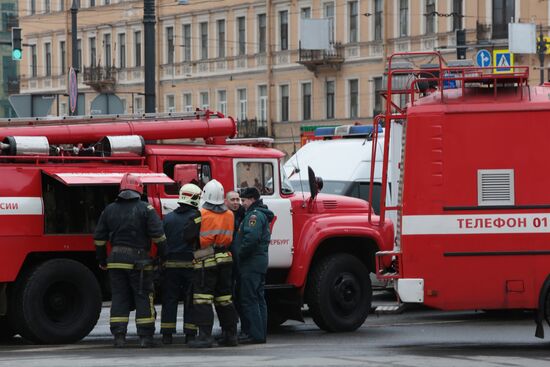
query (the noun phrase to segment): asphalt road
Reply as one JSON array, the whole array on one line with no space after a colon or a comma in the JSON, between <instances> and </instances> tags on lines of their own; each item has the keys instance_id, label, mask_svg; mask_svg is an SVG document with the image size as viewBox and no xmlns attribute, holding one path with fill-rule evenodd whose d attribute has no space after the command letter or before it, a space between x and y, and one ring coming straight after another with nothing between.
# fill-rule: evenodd
<instances>
[{"instance_id":1,"label":"asphalt road","mask_svg":"<svg viewBox=\"0 0 550 367\"><path fill-rule=\"evenodd\" d=\"M318 329L309 317L305 323L287 322L275 333L269 335L268 344L194 350L182 345L182 338L175 338L176 344L168 347L160 346L153 349L138 349L136 337L129 339L129 346L121 350L112 348L108 324L108 308L104 308L98 325L88 337L76 344L39 346L30 344L19 338L8 344L0 345L0 366L56 366L60 367L87 366L236 366L400 366L533 366L550 367L550 327L546 326L547 339L542 340L534 337L535 326L530 313L513 313L492 315L481 312L443 312L420 308L410 309L399 315L381 315L371 314L364 325L357 332L337 334L326 333ZM130 327L129 336L136 330Z\"/></svg>"}]
</instances>

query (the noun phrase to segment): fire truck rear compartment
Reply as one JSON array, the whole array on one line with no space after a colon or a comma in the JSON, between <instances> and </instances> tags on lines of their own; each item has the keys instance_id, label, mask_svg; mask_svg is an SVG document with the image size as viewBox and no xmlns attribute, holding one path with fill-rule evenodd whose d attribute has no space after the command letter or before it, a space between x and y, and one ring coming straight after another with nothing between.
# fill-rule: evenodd
<instances>
[{"instance_id":1,"label":"fire truck rear compartment","mask_svg":"<svg viewBox=\"0 0 550 367\"><path fill-rule=\"evenodd\" d=\"M101 213L106 206L115 199L118 193L118 186L114 185L74 186L68 186L45 174L42 174L42 187L44 206L44 230L45 234L88 234L93 233L98 220Z\"/></svg>"}]
</instances>

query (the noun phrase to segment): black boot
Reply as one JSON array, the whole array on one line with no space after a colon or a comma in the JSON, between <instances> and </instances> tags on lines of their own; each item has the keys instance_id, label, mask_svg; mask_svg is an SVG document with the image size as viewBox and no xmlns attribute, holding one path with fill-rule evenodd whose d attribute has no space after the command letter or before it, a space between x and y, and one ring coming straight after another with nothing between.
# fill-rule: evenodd
<instances>
[{"instance_id":1,"label":"black boot","mask_svg":"<svg viewBox=\"0 0 550 367\"><path fill-rule=\"evenodd\" d=\"M172 334L167 333L162 335L162 343L165 345L171 345L173 342Z\"/></svg>"},{"instance_id":2,"label":"black boot","mask_svg":"<svg viewBox=\"0 0 550 367\"><path fill-rule=\"evenodd\" d=\"M125 347L126 343L126 338L125 340L126 335L124 334L115 334L114 337L114 347L117 348L121 348Z\"/></svg>"},{"instance_id":3,"label":"black boot","mask_svg":"<svg viewBox=\"0 0 550 367\"><path fill-rule=\"evenodd\" d=\"M239 345L238 344L237 329L236 327L232 327L230 328L226 328L223 333L223 339L217 343L219 344L219 345L231 347Z\"/></svg>"},{"instance_id":4,"label":"black boot","mask_svg":"<svg viewBox=\"0 0 550 367\"><path fill-rule=\"evenodd\" d=\"M154 341L153 336L140 336L140 347L143 348L150 348L154 347Z\"/></svg>"},{"instance_id":5,"label":"black boot","mask_svg":"<svg viewBox=\"0 0 550 367\"><path fill-rule=\"evenodd\" d=\"M194 340L189 342L189 347L194 348L209 348L213 347L214 339L211 334L212 334L212 325L209 326L199 326L199 333L198 337Z\"/></svg>"}]
</instances>

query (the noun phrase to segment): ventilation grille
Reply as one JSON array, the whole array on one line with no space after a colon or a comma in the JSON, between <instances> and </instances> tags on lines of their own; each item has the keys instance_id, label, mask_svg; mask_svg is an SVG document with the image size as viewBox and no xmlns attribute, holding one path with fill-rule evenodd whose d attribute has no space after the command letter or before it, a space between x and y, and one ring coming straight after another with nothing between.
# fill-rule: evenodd
<instances>
[{"instance_id":1,"label":"ventilation grille","mask_svg":"<svg viewBox=\"0 0 550 367\"><path fill-rule=\"evenodd\" d=\"M478 205L480 206L503 205L514 205L514 169L504 169L502 170L478 170Z\"/></svg>"},{"instance_id":2,"label":"ventilation grille","mask_svg":"<svg viewBox=\"0 0 550 367\"><path fill-rule=\"evenodd\" d=\"M334 200L323 200L323 204L325 209L336 209L338 206L338 202Z\"/></svg>"}]
</instances>

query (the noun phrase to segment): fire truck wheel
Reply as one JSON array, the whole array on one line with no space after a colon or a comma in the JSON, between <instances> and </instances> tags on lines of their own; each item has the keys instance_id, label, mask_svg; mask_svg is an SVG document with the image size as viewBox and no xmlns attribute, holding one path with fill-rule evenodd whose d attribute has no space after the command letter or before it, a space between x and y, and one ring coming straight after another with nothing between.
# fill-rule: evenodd
<instances>
[{"instance_id":1,"label":"fire truck wheel","mask_svg":"<svg viewBox=\"0 0 550 367\"><path fill-rule=\"evenodd\" d=\"M11 327L8 321L8 320L7 316L1 316L0 319L0 342L2 342L10 340L15 334L14 330Z\"/></svg>"},{"instance_id":2,"label":"fire truck wheel","mask_svg":"<svg viewBox=\"0 0 550 367\"><path fill-rule=\"evenodd\" d=\"M308 304L313 320L321 329L331 332L337 332L354 331L362 325L367 317L371 307L372 289L368 271L364 264L355 256L348 254L337 254L321 260L315 265L309 276L307 293Z\"/></svg>"},{"instance_id":3,"label":"fire truck wheel","mask_svg":"<svg viewBox=\"0 0 550 367\"><path fill-rule=\"evenodd\" d=\"M53 259L45 262L32 269L21 282L15 297L14 317L20 334L27 339L36 343L55 344L76 342L89 334L97 322L101 309L102 300L100 287L93 273L84 265L76 261L68 259Z\"/></svg>"}]
</instances>

